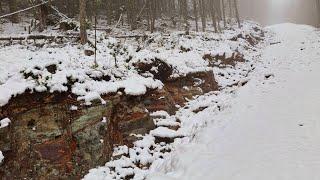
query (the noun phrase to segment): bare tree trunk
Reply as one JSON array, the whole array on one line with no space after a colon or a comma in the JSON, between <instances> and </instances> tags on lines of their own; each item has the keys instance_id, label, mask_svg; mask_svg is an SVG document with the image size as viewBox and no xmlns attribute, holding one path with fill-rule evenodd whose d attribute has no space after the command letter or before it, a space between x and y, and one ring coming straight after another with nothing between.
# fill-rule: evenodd
<instances>
[{"instance_id":1,"label":"bare tree trunk","mask_svg":"<svg viewBox=\"0 0 320 180\"><path fill-rule=\"evenodd\" d=\"M216 22L217 28L220 33L221 29L220 22L222 20L221 9L221 5L220 0L214 0L213 5L214 5L213 9L214 7L216 18Z\"/></svg>"},{"instance_id":2,"label":"bare tree trunk","mask_svg":"<svg viewBox=\"0 0 320 180\"><path fill-rule=\"evenodd\" d=\"M8 0L9 6L10 11L11 13L16 11L17 9L17 1L15 0ZM19 19L18 14L15 14L11 16L10 19L12 23L18 23L19 21Z\"/></svg>"},{"instance_id":3,"label":"bare tree trunk","mask_svg":"<svg viewBox=\"0 0 320 180\"><path fill-rule=\"evenodd\" d=\"M184 27L185 25L185 29L187 36L189 33L189 29L188 14L188 9L187 0L181 0L180 7L182 11L181 12L183 17Z\"/></svg>"},{"instance_id":4,"label":"bare tree trunk","mask_svg":"<svg viewBox=\"0 0 320 180\"><path fill-rule=\"evenodd\" d=\"M221 6L222 10L222 12L223 18L222 16L223 20L222 18L224 25L224 29L226 26L226 15L225 11L226 13L225 8L225 0L221 0L222 2L221 1L222 8Z\"/></svg>"},{"instance_id":5,"label":"bare tree trunk","mask_svg":"<svg viewBox=\"0 0 320 180\"><path fill-rule=\"evenodd\" d=\"M320 27L320 0L316 0L316 3L318 15L318 27Z\"/></svg>"},{"instance_id":6,"label":"bare tree trunk","mask_svg":"<svg viewBox=\"0 0 320 180\"><path fill-rule=\"evenodd\" d=\"M184 22L187 23L188 19L188 9L187 0L183 0L182 2L182 6L183 14Z\"/></svg>"},{"instance_id":7,"label":"bare tree trunk","mask_svg":"<svg viewBox=\"0 0 320 180\"><path fill-rule=\"evenodd\" d=\"M151 9L150 0L148 0L146 1L147 13L147 20L148 30L151 30L151 12L150 7Z\"/></svg>"},{"instance_id":8,"label":"bare tree trunk","mask_svg":"<svg viewBox=\"0 0 320 180\"><path fill-rule=\"evenodd\" d=\"M216 12L214 7L214 3L213 0L209 0L210 12L212 20L212 24L213 24L215 32L217 33L218 32L217 25Z\"/></svg>"},{"instance_id":9,"label":"bare tree trunk","mask_svg":"<svg viewBox=\"0 0 320 180\"><path fill-rule=\"evenodd\" d=\"M111 0L107 0L106 4L107 8L107 24L110 25L112 24L112 5Z\"/></svg>"},{"instance_id":10,"label":"bare tree trunk","mask_svg":"<svg viewBox=\"0 0 320 180\"><path fill-rule=\"evenodd\" d=\"M233 17L233 13L232 6L233 8L232 1L233 0L228 0L229 8L229 17L228 21L230 24Z\"/></svg>"},{"instance_id":11,"label":"bare tree trunk","mask_svg":"<svg viewBox=\"0 0 320 180\"><path fill-rule=\"evenodd\" d=\"M219 17L218 21L221 21L222 19L221 3L221 0L215 0L216 4L215 2L215 8L217 12L218 17Z\"/></svg>"},{"instance_id":12,"label":"bare tree trunk","mask_svg":"<svg viewBox=\"0 0 320 180\"><path fill-rule=\"evenodd\" d=\"M80 40L81 44L86 44L88 40L87 38L86 25L87 27L86 22L86 0L80 0Z\"/></svg>"},{"instance_id":13,"label":"bare tree trunk","mask_svg":"<svg viewBox=\"0 0 320 180\"><path fill-rule=\"evenodd\" d=\"M150 0L150 22L151 20L150 25L150 29L151 33L153 33L155 28L155 22L157 10L156 5L156 0Z\"/></svg>"},{"instance_id":14,"label":"bare tree trunk","mask_svg":"<svg viewBox=\"0 0 320 180\"><path fill-rule=\"evenodd\" d=\"M48 13L48 7L44 4L45 5L41 5L39 8L39 22L40 20L39 27L39 31L41 32L46 28L46 24Z\"/></svg>"},{"instance_id":15,"label":"bare tree trunk","mask_svg":"<svg viewBox=\"0 0 320 180\"><path fill-rule=\"evenodd\" d=\"M234 0L234 6L236 18L238 23L238 27L240 28L241 26L240 17L239 16L238 5L237 0Z\"/></svg>"},{"instance_id":16,"label":"bare tree trunk","mask_svg":"<svg viewBox=\"0 0 320 180\"><path fill-rule=\"evenodd\" d=\"M196 0L193 0L193 6L195 19L196 27L196 31L198 32L199 31L198 22L198 11L197 4Z\"/></svg>"},{"instance_id":17,"label":"bare tree trunk","mask_svg":"<svg viewBox=\"0 0 320 180\"><path fill-rule=\"evenodd\" d=\"M199 0L199 7L201 14L202 28L203 33L206 29L206 15L205 10L206 12L205 8L204 3L205 5L204 0Z\"/></svg>"},{"instance_id":18,"label":"bare tree trunk","mask_svg":"<svg viewBox=\"0 0 320 180\"><path fill-rule=\"evenodd\" d=\"M137 27L137 23L136 25L137 20L136 18L137 16L135 4L137 2L134 0L128 0L127 5L127 9L128 21L131 26L131 30L135 30Z\"/></svg>"}]
</instances>

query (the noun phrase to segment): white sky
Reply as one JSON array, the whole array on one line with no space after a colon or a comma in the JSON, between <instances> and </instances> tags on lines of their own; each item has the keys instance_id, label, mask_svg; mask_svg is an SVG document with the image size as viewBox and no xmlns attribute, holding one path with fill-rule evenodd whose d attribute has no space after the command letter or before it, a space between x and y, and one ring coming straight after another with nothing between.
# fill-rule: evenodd
<instances>
[{"instance_id":1,"label":"white sky","mask_svg":"<svg viewBox=\"0 0 320 180\"><path fill-rule=\"evenodd\" d=\"M317 13L315 4L315 0L240 0L240 12L243 18L248 18L259 22L265 25L278 24L276 23L290 22L302 24L306 24L315 25L319 22L317 18Z\"/></svg>"}]
</instances>

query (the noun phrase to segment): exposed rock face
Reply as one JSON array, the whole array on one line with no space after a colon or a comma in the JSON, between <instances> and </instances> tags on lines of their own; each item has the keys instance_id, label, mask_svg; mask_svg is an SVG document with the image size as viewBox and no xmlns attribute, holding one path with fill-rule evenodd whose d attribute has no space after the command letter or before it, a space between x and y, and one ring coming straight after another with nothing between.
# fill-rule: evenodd
<instances>
[{"instance_id":1,"label":"exposed rock face","mask_svg":"<svg viewBox=\"0 0 320 180\"><path fill-rule=\"evenodd\" d=\"M9 179L14 177L16 179L36 177L39 178L53 178L57 176L67 178L79 178L88 171L88 169L105 163L111 155L113 149L113 145L125 143L130 144L130 140L128 136L136 131L143 134L154 128L153 122L150 118L143 104L136 98L114 96L106 97L107 103L104 105L96 104L89 107L81 106L70 94L25 94L12 100L10 104L2 108L2 116L8 116L13 121L9 128L0 129L0 147L7 157L0 171L1 177ZM69 110L74 105L78 106L78 110Z\"/></svg>"},{"instance_id":2,"label":"exposed rock face","mask_svg":"<svg viewBox=\"0 0 320 180\"><path fill-rule=\"evenodd\" d=\"M109 160L115 145L126 145L130 147L137 138L129 135L134 134L145 134L156 127L149 113L160 110L164 110L173 115L176 109L176 104L183 105L186 101L194 96L218 89L217 83L214 79L212 72L202 72L200 73L190 74L185 77L166 81L164 89L150 91L142 97L135 97L116 94L103 97L107 104L95 103L90 106L86 106L77 101L75 97L69 93L56 93L52 94L46 93L27 93L12 99L8 105L0 108L0 118L9 117L12 122L9 127L0 129L0 148L6 157L0 169L0 176L3 179L50 179L60 177L63 179L78 179L87 173L89 169L103 164Z\"/></svg>"}]
</instances>

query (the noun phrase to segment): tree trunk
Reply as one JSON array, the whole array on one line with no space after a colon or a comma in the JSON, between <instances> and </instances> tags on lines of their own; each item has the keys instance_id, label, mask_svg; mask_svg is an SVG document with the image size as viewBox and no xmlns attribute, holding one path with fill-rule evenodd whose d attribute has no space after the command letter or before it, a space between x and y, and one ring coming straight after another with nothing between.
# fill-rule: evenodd
<instances>
[{"instance_id":1,"label":"tree trunk","mask_svg":"<svg viewBox=\"0 0 320 180\"><path fill-rule=\"evenodd\" d=\"M232 1L233 0L228 0L229 8L229 17L228 21L230 24L233 17L233 11L232 8L233 10L232 6L233 8Z\"/></svg>"},{"instance_id":2,"label":"tree trunk","mask_svg":"<svg viewBox=\"0 0 320 180\"><path fill-rule=\"evenodd\" d=\"M225 11L226 13L225 6L225 0L221 0L222 2L221 1L222 8L221 6L222 10L222 12L223 18L222 16L223 20L222 18L224 25L224 29L226 26L226 15Z\"/></svg>"},{"instance_id":3,"label":"tree trunk","mask_svg":"<svg viewBox=\"0 0 320 180\"><path fill-rule=\"evenodd\" d=\"M218 32L217 25L216 10L215 12L214 4L213 0L209 0L210 12L212 20L212 22L214 29L216 33Z\"/></svg>"},{"instance_id":4,"label":"tree trunk","mask_svg":"<svg viewBox=\"0 0 320 180\"><path fill-rule=\"evenodd\" d=\"M87 27L86 20L86 0L80 0L80 40L81 44L86 44L88 40L87 38L86 25Z\"/></svg>"},{"instance_id":5,"label":"tree trunk","mask_svg":"<svg viewBox=\"0 0 320 180\"><path fill-rule=\"evenodd\" d=\"M137 22L136 24L137 20L136 18L137 16L135 4L137 2L134 0L128 0L127 3L127 12L128 18L127 16L128 22L128 24L132 25L131 26L131 30L135 30L137 27Z\"/></svg>"},{"instance_id":6,"label":"tree trunk","mask_svg":"<svg viewBox=\"0 0 320 180\"><path fill-rule=\"evenodd\" d=\"M221 2L221 0L215 0L216 4L215 2L215 6L217 13L219 19L217 20L220 21L222 20Z\"/></svg>"},{"instance_id":7,"label":"tree trunk","mask_svg":"<svg viewBox=\"0 0 320 180\"><path fill-rule=\"evenodd\" d=\"M8 0L9 5L10 13L17 11L17 1L15 0ZM12 23L18 23L19 21L19 19L18 14L13 14L15 15L10 16L10 19Z\"/></svg>"},{"instance_id":8,"label":"tree trunk","mask_svg":"<svg viewBox=\"0 0 320 180\"><path fill-rule=\"evenodd\" d=\"M107 9L107 24L110 25L112 24L112 5L111 0L107 0L106 3L107 8L106 6Z\"/></svg>"},{"instance_id":9,"label":"tree trunk","mask_svg":"<svg viewBox=\"0 0 320 180\"><path fill-rule=\"evenodd\" d=\"M318 27L320 27L320 0L316 0L316 3L318 15Z\"/></svg>"},{"instance_id":10,"label":"tree trunk","mask_svg":"<svg viewBox=\"0 0 320 180\"><path fill-rule=\"evenodd\" d=\"M149 11L150 15L150 22L151 20L150 25L150 29L151 33L153 33L155 28L155 22L157 10L155 9L157 9L156 6L156 0L150 0L150 9L149 7L150 13Z\"/></svg>"},{"instance_id":11,"label":"tree trunk","mask_svg":"<svg viewBox=\"0 0 320 180\"><path fill-rule=\"evenodd\" d=\"M45 5L41 5L39 8L39 32L42 32L46 27L47 18L48 14L48 7L44 4Z\"/></svg>"},{"instance_id":12,"label":"tree trunk","mask_svg":"<svg viewBox=\"0 0 320 180\"><path fill-rule=\"evenodd\" d=\"M199 0L199 7L201 14L202 28L203 33L206 29L206 15L205 10L206 12L205 8L204 3L205 5L204 0Z\"/></svg>"},{"instance_id":13,"label":"tree trunk","mask_svg":"<svg viewBox=\"0 0 320 180\"><path fill-rule=\"evenodd\" d=\"M234 8L236 17L238 24L239 29L241 26L240 17L239 16L238 5L237 0L234 0Z\"/></svg>"},{"instance_id":14,"label":"tree trunk","mask_svg":"<svg viewBox=\"0 0 320 180\"><path fill-rule=\"evenodd\" d=\"M198 22L198 15L197 4L196 0L193 0L193 6L195 19L196 27L196 31L198 32L199 31Z\"/></svg>"}]
</instances>

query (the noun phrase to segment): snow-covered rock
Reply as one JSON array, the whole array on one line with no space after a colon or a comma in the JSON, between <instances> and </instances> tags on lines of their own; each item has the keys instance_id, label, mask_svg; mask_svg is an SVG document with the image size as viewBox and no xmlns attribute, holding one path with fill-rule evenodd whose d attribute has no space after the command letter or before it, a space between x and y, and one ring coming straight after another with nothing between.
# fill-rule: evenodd
<instances>
[{"instance_id":1,"label":"snow-covered rock","mask_svg":"<svg viewBox=\"0 0 320 180\"><path fill-rule=\"evenodd\" d=\"M9 118L5 118L5 119L0 120L0 129L3 128L8 127L6 126L10 126L8 125L12 122L11 121Z\"/></svg>"}]
</instances>

